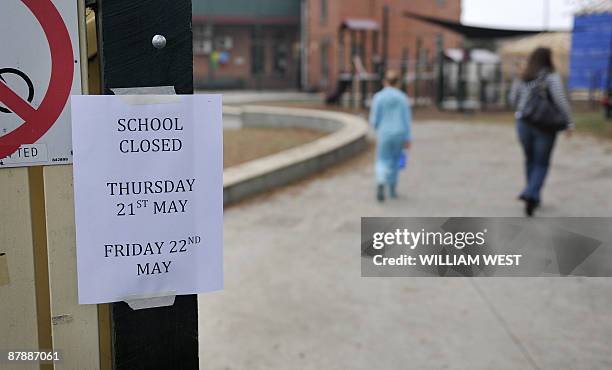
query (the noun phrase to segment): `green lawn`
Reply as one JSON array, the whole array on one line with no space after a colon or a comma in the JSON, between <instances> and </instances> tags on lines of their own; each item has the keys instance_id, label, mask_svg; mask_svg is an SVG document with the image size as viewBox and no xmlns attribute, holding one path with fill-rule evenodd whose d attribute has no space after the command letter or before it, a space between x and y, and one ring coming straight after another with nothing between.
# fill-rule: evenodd
<instances>
[{"instance_id":1,"label":"green lawn","mask_svg":"<svg viewBox=\"0 0 612 370\"><path fill-rule=\"evenodd\" d=\"M440 111L434 107L419 107L413 109L413 116L416 121L458 121L464 123L489 124L500 124L513 125L515 121L514 113L510 111L479 111L467 113L461 113L453 111ZM612 120L605 120L603 111L601 109L593 110L583 103L578 103L573 106L573 113L577 128L577 132L581 134L589 134L600 138L612 140ZM335 106L326 106L320 103L307 102L291 103L283 102L281 103L264 103L267 105L273 105L280 106L330 110L341 111L361 115L366 118L369 111L361 109L340 108Z\"/></svg>"},{"instance_id":2,"label":"green lawn","mask_svg":"<svg viewBox=\"0 0 612 370\"><path fill-rule=\"evenodd\" d=\"M589 134L602 138L608 139L612 139L612 120L606 120L603 113L600 111L576 112L574 116L576 127L577 132Z\"/></svg>"}]
</instances>

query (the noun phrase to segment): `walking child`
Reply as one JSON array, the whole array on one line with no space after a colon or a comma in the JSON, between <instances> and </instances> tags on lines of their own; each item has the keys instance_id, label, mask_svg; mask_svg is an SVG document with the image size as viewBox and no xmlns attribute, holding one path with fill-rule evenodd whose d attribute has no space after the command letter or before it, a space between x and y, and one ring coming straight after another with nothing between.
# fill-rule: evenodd
<instances>
[{"instance_id":1,"label":"walking child","mask_svg":"<svg viewBox=\"0 0 612 370\"><path fill-rule=\"evenodd\" d=\"M383 202L385 198L385 192L387 188L391 198L397 198L397 187L400 158L404 149L409 150L411 143L411 129L412 117L407 95L397 88L400 81L400 76L396 71L390 70L385 74L384 88L374 95L369 119L376 132L377 140L375 169L377 186L376 191L376 196L379 202Z\"/></svg>"}]
</instances>

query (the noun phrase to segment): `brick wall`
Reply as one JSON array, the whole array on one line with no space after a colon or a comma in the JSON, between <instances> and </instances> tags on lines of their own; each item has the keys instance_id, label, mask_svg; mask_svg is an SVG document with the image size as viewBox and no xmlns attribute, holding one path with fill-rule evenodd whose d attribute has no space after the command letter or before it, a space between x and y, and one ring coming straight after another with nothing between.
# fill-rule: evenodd
<instances>
[{"instance_id":1,"label":"brick wall","mask_svg":"<svg viewBox=\"0 0 612 370\"><path fill-rule=\"evenodd\" d=\"M214 27L214 37L230 37L234 43L229 51L229 61L225 64L219 65L217 69L211 70L210 65L210 55L206 55L194 53L194 78L196 87L203 88L260 88L275 89L298 88L298 77L299 55L296 51L299 45L299 29L297 25L261 25L259 41L263 50L263 69L258 75L252 74L252 53L254 25L218 25ZM275 67L277 60L277 48L282 44L286 50L286 69L284 74L279 72Z\"/></svg>"},{"instance_id":2,"label":"brick wall","mask_svg":"<svg viewBox=\"0 0 612 370\"><path fill-rule=\"evenodd\" d=\"M437 49L437 38L439 34L443 35L445 47L459 47L462 41L460 36L424 22L403 16L404 11L458 21L461 13L461 0L307 0L308 18L308 82L311 88L329 91L334 89L342 63L339 59L339 49L338 31L343 21L348 18L370 19L376 21L381 28L377 34L379 54L382 54L382 40L383 6L389 5L388 67L400 69L403 53L406 48L413 63L416 59L418 40L421 40L423 52L428 51L431 60ZM363 63L369 72L373 72L372 65L372 33L368 31L366 38L365 59ZM328 42L329 78L321 76L321 46ZM345 44L346 48L344 65L348 68L350 55L350 36L346 35ZM322 7L327 4L327 19L321 19Z\"/></svg>"}]
</instances>

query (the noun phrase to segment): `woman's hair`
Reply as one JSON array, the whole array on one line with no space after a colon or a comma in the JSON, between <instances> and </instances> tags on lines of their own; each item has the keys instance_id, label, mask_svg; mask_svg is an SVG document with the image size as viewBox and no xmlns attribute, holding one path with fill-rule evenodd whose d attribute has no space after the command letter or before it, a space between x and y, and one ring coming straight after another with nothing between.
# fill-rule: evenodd
<instances>
[{"instance_id":1,"label":"woman's hair","mask_svg":"<svg viewBox=\"0 0 612 370\"><path fill-rule=\"evenodd\" d=\"M541 47L534 50L531 54L528 59L527 65L522 75L523 81L531 81L537 78L539 73L543 70L547 70L549 72L554 72L555 68L552 59L552 52L550 48Z\"/></svg>"},{"instance_id":2,"label":"woman's hair","mask_svg":"<svg viewBox=\"0 0 612 370\"><path fill-rule=\"evenodd\" d=\"M386 71L385 77L385 81L391 86L397 87L398 83L399 83L400 77L398 72L392 69L390 69Z\"/></svg>"}]
</instances>

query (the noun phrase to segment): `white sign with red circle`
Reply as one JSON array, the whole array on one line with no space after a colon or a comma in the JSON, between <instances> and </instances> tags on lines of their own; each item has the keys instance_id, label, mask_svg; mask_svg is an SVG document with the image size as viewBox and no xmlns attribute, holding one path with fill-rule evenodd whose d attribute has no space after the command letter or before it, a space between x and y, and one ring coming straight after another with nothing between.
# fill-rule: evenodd
<instances>
[{"instance_id":1,"label":"white sign with red circle","mask_svg":"<svg viewBox=\"0 0 612 370\"><path fill-rule=\"evenodd\" d=\"M2 48L0 55L0 167L15 167L72 163L71 127L69 106L70 96L81 94L77 0L3 0L0 4L0 44Z\"/></svg>"}]
</instances>

